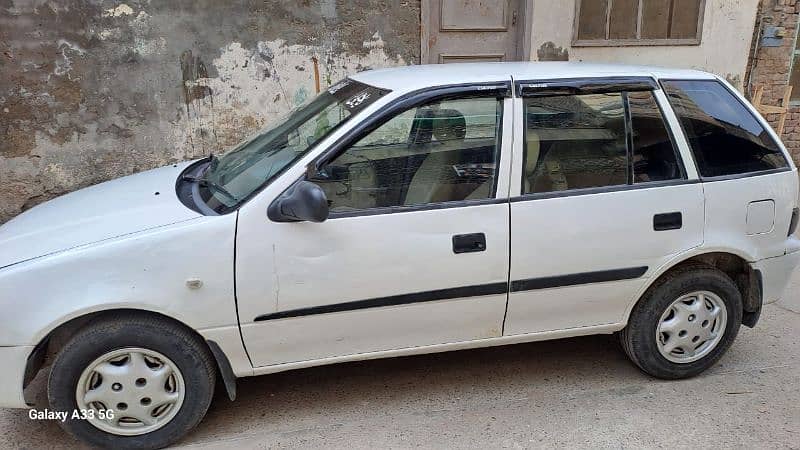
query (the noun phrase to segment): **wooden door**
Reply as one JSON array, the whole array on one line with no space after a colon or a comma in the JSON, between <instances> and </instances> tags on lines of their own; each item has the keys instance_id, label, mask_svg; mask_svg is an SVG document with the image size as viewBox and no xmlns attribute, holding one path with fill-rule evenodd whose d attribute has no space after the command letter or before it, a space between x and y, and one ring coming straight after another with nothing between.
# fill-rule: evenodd
<instances>
[{"instance_id":1,"label":"wooden door","mask_svg":"<svg viewBox=\"0 0 800 450\"><path fill-rule=\"evenodd\" d=\"M498 61L510 61L525 59L522 54L524 33L524 0L428 0L422 2L423 11L422 46L422 63L444 63Z\"/></svg>"}]
</instances>

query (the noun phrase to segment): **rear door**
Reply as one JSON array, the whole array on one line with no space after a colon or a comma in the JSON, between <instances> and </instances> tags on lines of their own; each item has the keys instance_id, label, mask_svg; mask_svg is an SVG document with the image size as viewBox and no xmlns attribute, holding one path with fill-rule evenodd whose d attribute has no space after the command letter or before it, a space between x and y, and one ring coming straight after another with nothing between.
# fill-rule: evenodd
<instances>
[{"instance_id":1,"label":"rear door","mask_svg":"<svg viewBox=\"0 0 800 450\"><path fill-rule=\"evenodd\" d=\"M658 106L666 101L652 78L622 78L523 82L516 85L521 97L517 106L524 125L519 131L517 154L512 179L519 183L517 196L512 199L511 291L504 334L509 335L622 323L627 309L650 275L676 254L700 245L703 239L704 203L703 192L692 166L688 171L666 125L665 116L674 122L674 115Z\"/></svg>"}]
</instances>

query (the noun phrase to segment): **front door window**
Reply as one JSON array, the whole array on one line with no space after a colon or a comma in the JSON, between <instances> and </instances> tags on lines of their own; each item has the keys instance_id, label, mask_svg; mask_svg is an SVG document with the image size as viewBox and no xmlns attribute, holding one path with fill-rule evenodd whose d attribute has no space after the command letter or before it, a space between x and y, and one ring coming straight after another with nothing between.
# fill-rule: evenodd
<instances>
[{"instance_id":1,"label":"front door window","mask_svg":"<svg viewBox=\"0 0 800 450\"><path fill-rule=\"evenodd\" d=\"M363 137L324 167L312 180L323 188L330 203L332 212L340 212L485 199L493 197L499 159L502 100L492 97L439 100L406 110Z\"/></svg>"}]
</instances>

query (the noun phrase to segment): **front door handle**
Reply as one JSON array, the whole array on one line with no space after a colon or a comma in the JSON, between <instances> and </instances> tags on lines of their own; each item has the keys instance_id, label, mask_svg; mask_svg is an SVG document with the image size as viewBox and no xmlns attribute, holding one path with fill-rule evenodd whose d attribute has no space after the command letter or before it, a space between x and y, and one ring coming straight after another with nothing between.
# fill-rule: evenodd
<instances>
[{"instance_id":1,"label":"front door handle","mask_svg":"<svg viewBox=\"0 0 800 450\"><path fill-rule=\"evenodd\" d=\"M682 228L682 212L671 212L667 213L658 214L654 215L653 220L653 227L655 231L673 230Z\"/></svg>"},{"instance_id":2,"label":"front door handle","mask_svg":"<svg viewBox=\"0 0 800 450\"><path fill-rule=\"evenodd\" d=\"M473 233L469 234L455 235L452 238L453 252L457 254L473 252L481 252L486 250L486 239L484 233Z\"/></svg>"}]
</instances>

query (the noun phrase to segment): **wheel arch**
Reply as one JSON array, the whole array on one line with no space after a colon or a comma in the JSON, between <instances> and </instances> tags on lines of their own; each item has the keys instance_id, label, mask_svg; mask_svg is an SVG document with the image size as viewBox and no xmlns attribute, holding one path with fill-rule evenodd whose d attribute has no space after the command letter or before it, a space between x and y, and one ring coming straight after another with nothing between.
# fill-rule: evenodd
<instances>
[{"instance_id":1,"label":"wheel arch","mask_svg":"<svg viewBox=\"0 0 800 450\"><path fill-rule=\"evenodd\" d=\"M740 252L723 249L716 249L685 255L663 266L654 274L640 291L625 313L623 322L627 324L633 309L644 296L666 275L676 270L693 265L701 265L718 269L727 275L733 280L742 296L743 313L742 318L742 324L752 328L757 323L763 302L762 293L762 274L748 263L748 257Z\"/></svg>"},{"instance_id":2,"label":"wheel arch","mask_svg":"<svg viewBox=\"0 0 800 450\"><path fill-rule=\"evenodd\" d=\"M206 348L213 357L230 399L234 400L236 396L236 380L227 357L216 342L205 338L193 328L179 319L157 311L144 309L125 307L119 307L88 312L62 321L50 329L44 336L39 339L27 360L23 384L23 392L30 387L30 383L46 363L52 360L74 334L90 323L121 315L138 315L158 318L190 332L203 342ZM25 392L25 399L35 398L32 392Z\"/></svg>"}]
</instances>

